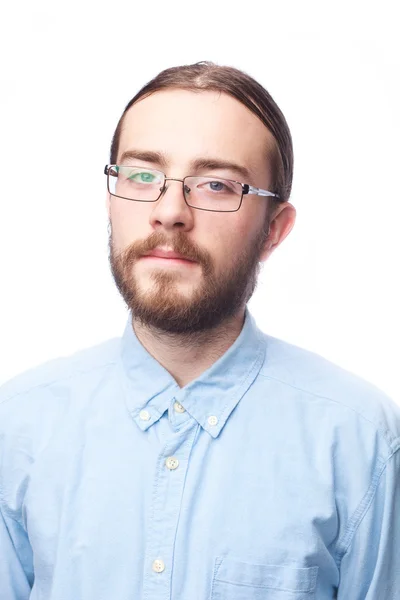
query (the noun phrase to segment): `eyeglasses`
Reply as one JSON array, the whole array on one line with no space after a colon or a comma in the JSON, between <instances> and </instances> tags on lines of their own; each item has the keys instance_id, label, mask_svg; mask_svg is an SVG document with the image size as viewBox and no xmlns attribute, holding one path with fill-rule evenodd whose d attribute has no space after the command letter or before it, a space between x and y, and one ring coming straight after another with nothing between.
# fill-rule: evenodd
<instances>
[{"instance_id":1,"label":"eyeglasses","mask_svg":"<svg viewBox=\"0 0 400 600\"><path fill-rule=\"evenodd\" d=\"M217 212L234 212L240 210L244 194L273 197L280 200L279 195L272 192L232 180L205 176L188 176L183 179L168 178L163 172L155 169L142 167L119 165L106 165L104 171L107 176L107 183L108 191L111 195L128 200L144 202L156 202L166 190L166 181L178 181L182 183L184 197L187 205L196 209Z\"/></svg>"}]
</instances>

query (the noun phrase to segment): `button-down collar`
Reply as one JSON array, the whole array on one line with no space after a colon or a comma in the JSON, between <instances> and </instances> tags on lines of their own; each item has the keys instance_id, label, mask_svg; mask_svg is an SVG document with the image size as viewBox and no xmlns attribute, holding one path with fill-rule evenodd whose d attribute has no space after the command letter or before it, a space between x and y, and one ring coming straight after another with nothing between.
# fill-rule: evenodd
<instances>
[{"instance_id":1,"label":"button-down collar","mask_svg":"<svg viewBox=\"0 0 400 600\"><path fill-rule=\"evenodd\" d=\"M212 366L196 379L185 386L180 388L170 373L147 352L138 339L133 329L130 317L122 339L122 365L125 376L123 380L125 386L127 407L133 419L142 430L146 430L154 424L175 401L179 402L192 417L213 437L217 437L237 404L251 385L258 374L265 358L265 345L262 341L262 334L248 310L246 309L245 320L241 333L229 349ZM140 413L143 409L147 411L150 418L141 420Z\"/></svg>"}]
</instances>

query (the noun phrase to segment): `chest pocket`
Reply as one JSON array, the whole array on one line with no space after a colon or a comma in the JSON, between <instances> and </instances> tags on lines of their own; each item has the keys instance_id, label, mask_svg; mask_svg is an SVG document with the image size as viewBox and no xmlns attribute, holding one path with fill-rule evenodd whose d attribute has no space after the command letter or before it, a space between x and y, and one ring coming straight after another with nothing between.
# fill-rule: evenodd
<instances>
[{"instance_id":1,"label":"chest pocket","mask_svg":"<svg viewBox=\"0 0 400 600\"><path fill-rule=\"evenodd\" d=\"M315 598L315 590L318 571L318 567L299 568L283 565L259 565L246 563L225 557L216 559L212 587L211 600L311 600Z\"/></svg>"}]
</instances>

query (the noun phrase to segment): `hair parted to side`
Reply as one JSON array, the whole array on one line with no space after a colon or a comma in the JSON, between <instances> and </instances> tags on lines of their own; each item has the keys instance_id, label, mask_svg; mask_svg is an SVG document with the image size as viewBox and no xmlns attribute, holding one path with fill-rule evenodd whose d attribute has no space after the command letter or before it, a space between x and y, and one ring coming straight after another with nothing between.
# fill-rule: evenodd
<instances>
[{"instance_id":1,"label":"hair parted to side","mask_svg":"<svg viewBox=\"0 0 400 600\"><path fill-rule=\"evenodd\" d=\"M127 104L119 121L112 140L110 152L110 164L116 164L117 160L120 136L125 114L134 103L158 91L174 88L197 92L206 91L212 91L223 92L235 98L253 112L269 130L275 138L276 144L274 156L266 156L266 161L272 161L272 171L275 176L270 190L280 195L281 201L288 201L291 192L293 173L293 146L289 127L283 114L267 90L248 74L236 68L227 66L220 66L208 61L203 61L190 65L186 65L169 68L161 72L142 88ZM270 204L271 209L270 214L274 212L274 205L281 203L274 200Z\"/></svg>"}]
</instances>

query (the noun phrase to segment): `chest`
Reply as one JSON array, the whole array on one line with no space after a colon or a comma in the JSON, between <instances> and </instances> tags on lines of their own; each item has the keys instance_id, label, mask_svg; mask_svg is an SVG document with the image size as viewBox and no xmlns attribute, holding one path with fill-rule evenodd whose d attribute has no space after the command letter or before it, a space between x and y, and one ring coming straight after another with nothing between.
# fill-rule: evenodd
<instances>
[{"instance_id":1,"label":"chest","mask_svg":"<svg viewBox=\"0 0 400 600\"><path fill-rule=\"evenodd\" d=\"M229 435L214 440L194 422L182 432L171 432L165 419L158 424L159 429L142 433L129 426L122 428L117 435L105 426L87 429L84 433L66 428L39 459L33 470L25 502L26 522L34 554L37 585L57 590L57 586L73 585L75 598L105 598L114 595L117 586L120 599L130 598L125 590L136 590L134 597L153 598L206 597L239 599L268 598L267 592L273 590L277 599L298 592L297 598L311 598L316 586L318 569L325 570L331 585L337 575L328 549L337 534L337 518L329 462L321 470L321 460L294 441L283 446L258 438Z\"/></svg>"}]
</instances>

